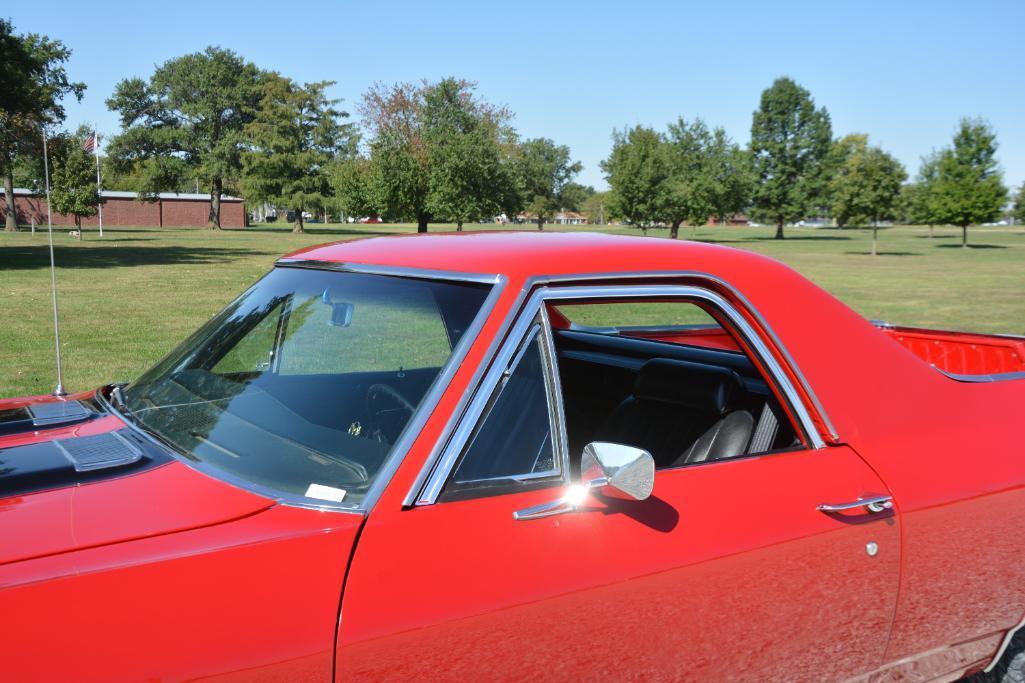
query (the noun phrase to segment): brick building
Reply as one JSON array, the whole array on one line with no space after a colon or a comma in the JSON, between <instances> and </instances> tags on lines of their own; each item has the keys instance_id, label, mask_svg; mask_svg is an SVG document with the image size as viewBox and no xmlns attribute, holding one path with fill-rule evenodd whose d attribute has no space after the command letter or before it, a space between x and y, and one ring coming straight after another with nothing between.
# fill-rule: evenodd
<instances>
[{"instance_id":1,"label":"brick building","mask_svg":"<svg viewBox=\"0 0 1025 683\"><path fill-rule=\"evenodd\" d=\"M204 227L207 223L210 206L210 196L205 194L179 193L160 193L155 201L139 201L135 192L111 191L103 191L103 226ZM33 196L30 190L15 188L14 195L19 225L47 225L47 206L45 197ZM221 227L246 227L246 215L244 199L225 196L221 198ZM54 213L53 220L55 225L74 225L74 216ZM7 207L5 195L0 191L0 216L6 216ZM83 220L83 226L97 226L98 218L94 216Z\"/></svg>"}]
</instances>

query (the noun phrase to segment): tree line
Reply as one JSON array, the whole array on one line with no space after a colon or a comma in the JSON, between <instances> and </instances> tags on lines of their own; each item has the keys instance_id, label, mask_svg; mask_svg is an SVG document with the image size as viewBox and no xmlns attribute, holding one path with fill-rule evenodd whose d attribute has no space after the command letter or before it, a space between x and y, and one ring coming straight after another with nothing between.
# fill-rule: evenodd
<instances>
[{"instance_id":1,"label":"tree line","mask_svg":"<svg viewBox=\"0 0 1025 683\"><path fill-rule=\"evenodd\" d=\"M144 200L164 191L207 191L210 196L209 227L220 227L220 196L239 193L252 203L288 208L300 233L307 211L354 216L378 215L417 223L419 232L438 220L463 224L500 215L527 215L541 230L559 210L585 211L595 223L616 219L642 229L665 227L675 239L682 224L694 226L744 213L776 226L776 237L783 239L785 226L808 217L828 217L840 225L869 225L876 229L880 222L902 220L920 224L961 226L965 245L968 226L997 220L1008 197L996 159L996 135L984 120L962 119L950 145L926 157L912 183L900 162L859 133L835 139L827 109L816 105L809 92L788 78L780 78L764 91L752 119L750 143L743 146L700 119L679 119L660 131L644 125L613 132L611 154L600 164L611 189L603 193L573 181L581 169L567 147L546 138L520 139L509 110L479 97L474 83L450 77L435 82L375 84L358 100L359 126L328 92L332 81L302 83L274 71L262 69L230 50L213 47L166 61L147 77L122 79L105 104L120 117L120 131L105 142L104 185L137 192ZM41 126L50 131L54 209L80 217L94 214L101 197L86 149L89 130L63 131L65 97L81 98L86 85L69 80L65 67L72 53L60 42L36 34L16 35L10 22L0 20L0 166L9 207L15 183L39 189L42 176ZM1015 213L1023 218L1024 188L1017 198ZM7 211L6 229L16 230L14 211Z\"/></svg>"},{"instance_id":2,"label":"tree line","mask_svg":"<svg viewBox=\"0 0 1025 683\"><path fill-rule=\"evenodd\" d=\"M996 159L997 141L992 126L980 119L962 119L950 145L925 157L917 177L909 184L903 164L880 147L871 145L866 134L851 134L835 140L828 111L816 105L809 92L788 78L779 78L762 93L759 108L753 113L750 143L745 149L730 139L722 128L711 129L700 119L671 122L664 132L642 125L614 133L612 152L602 165L610 186L610 203L613 213L636 227L668 227L673 238L682 224L701 225L710 219L724 220L735 213L748 212L754 219L775 225L777 239L785 238L784 226L812 216L830 218L839 226L857 225L873 227L873 255L879 222L902 220L917 224L961 226L963 245L967 245L967 226L996 221L1004 211L1008 194ZM1025 219L1025 186L1017 197L1014 212Z\"/></svg>"}]
</instances>

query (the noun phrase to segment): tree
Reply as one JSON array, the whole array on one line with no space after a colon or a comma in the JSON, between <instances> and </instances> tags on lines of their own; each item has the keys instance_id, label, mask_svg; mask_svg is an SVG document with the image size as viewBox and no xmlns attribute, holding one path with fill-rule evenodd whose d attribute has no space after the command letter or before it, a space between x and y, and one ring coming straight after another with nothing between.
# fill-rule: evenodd
<instances>
[{"instance_id":1,"label":"tree","mask_svg":"<svg viewBox=\"0 0 1025 683\"><path fill-rule=\"evenodd\" d=\"M751 153L756 186L753 198L755 207L759 213L777 225L776 239L784 239L784 224L804 217L809 209L823 200L827 166L824 162L829 151L832 135L829 115L825 108L816 108L809 92L786 77L778 79L762 93L760 107L753 115L751 134Z\"/></svg>"},{"instance_id":2,"label":"tree","mask_svg":"<svg viewBox=\"0 0 1025 683\"><path fill-rule=\"evenodd\" d=\"M934 152L922 158L919 171L914 182L905 186L902 199L905 215L905 219L908 223L918 225L927 224L929 228L929 238L934 237L934 226L937 222L938 210L936 203L936 183L939 171L940 154Z\"/></svg>"},{"instance_id":3,"label":"tree","mask_svg":"<svg viewBox=\"0 0 1025 683\"><path fill-rule=\"evenodd\" d=\"M1014 203L1014 215L1019 223L1025 223L1025 183L1023 183L1019 190Z\"/></svg>"},{"instance_id":4,"label":"tree","mask_svg":"<svg viewBox=\"0 0 1025 683\"><path fill-rule=\"evenodd\" d=\"M520 200L524 211L535 216L539 231L543 229L544 225L554 213L562 208L564 191L582 167L580 163L572 161L569 148L546 138L528 139L517 147L515 161L515 173L520 190Z\"/></svg>"},{"instance_id":5,"label":"tree","mask_svg":"<svg viewBox=\"0 0 1025 683\"><path fill-rule=\"evenodd\" d=\"M61 123L66 118L62 100L70 95L80 100L86 85L69 80L65 67L72 53L62 42L38 34L16 35L10 21L0 20L0 172L3 176L6 203L5 230L11 232L18 230L13 192L15 168L21 158L28 156L41 156L41 128Z\"/></svg>"},{"instance_id":6,"label":"tree","mask_svg":"<svg viewBox=\"0 0 1025 683\"><path fill-rule=\"evenodd\" d=\"M437 83L375 85L365 94L359 108L368 136L374 191L379 205L386 214L416 220L419 232L426 232L430 222L436 218L448 218L459 222L497 212L499 208L514 205L515 195L509 161L512 138L508 111L474 96L475 83L446 77Z\"/></svg>"},{"instance_id":7,"label":"tree","mask_svg":"<svg viewBox=\"0 0 1025 683\"><path fill-rule=\"evenodd\" d=\"M360 156L338 160L329 167L329 180L332 198L330 203L342 216L359 217L378 213L378 209L373 191L370 163L369 159Z\"/></svg>"},{"instance_id":8,"label":"tree","mask_svg":"<svg viewBox=\"0 0 1025 683\"><path fill-rule=\"evenodd\" d=\"M832 211L839 225L869 222L872 226L872 255L877 255L877 233L879 220L893 219L897 214L902 185L907 176L906 171L898 160L878 147L858 144L839 167L830 184L830 194L834 200Z\"/></svg>"},{"instance_id":9,"label":"tree","mask_svg":"<svg viewBox=\"0 0 1025 683\"><path fill-rule=\"evenodd\" d=\"M243 186L247 197L257 201L269 201L292 208L295 216L293 232L304 232L304 210L322 208L330 193L329 169L334 156L344 149L353 133L352 125L339 122L349 114L334 108L338 100L328 98L324 91L334 83L330 81L300 84L274 73L263 76L262 96L256 116L244 129L252 148L243 154Z\"/></svg>"},{"instance_id":10,"label":"tree","mask_svg":"<svg viewBox=\"0 0 1025 683\"><path fill-rule=\"evenodd\" d=\"M593 193L583 202L580 211L585 214L590 222L595 224L602 225L609 223L612 216L610 205L611 201L610 192L606 191Z\"/></svg>"},{"instance_id":11,"label":"tree","mask_svg":"<svg viewBox=\"0 0 1025 683\"><path fill-rule=\"evenodd\" d=\"M96 215L101 199L96 180L94 161L92 154L84 149L84 140L82 136L66 136L53 141L59 143L60 151L52 156L53 162L53 172L51 192L50 196L53 209L58 213L74 215L79 237L82 240L82 218Z\"/></svg>"},{"instance_id":12,"label":"tree","mask_svg":"<svg viewBox=\"0 0 1025 683\"><path fill-rule=\"evenodd\" d=\"M705 171L709 205L713 217L721 223L725 223L727 219L747 208L750 203L753 186L750 158L747 152L729 138L722 128L718 127L713 130L709 146Z\"/></svg>"},{"instance_id":13,"label":"tree","mask_svg":"<svg viewBox=\"0 0 1025 683\"><path fill-rule=\"evenodd\" d=\"M177 189L196 178L208 188L211 202L208 222L211 228L220 229L220 199L227 183L238 182L242 169L242 155L245 145L243 130L253 119L261 96L259 70L232 51L210 46L202 52L171 59L157 68L148 81L132 78L121 81L106 103L109 109L119 113L123 131L109 141L108 152L120 173L132 172L138 175L144 196Z\"/></svg>"},{"instance_id":14,"label":"tree","mask_svg":"<svg viewBox=\"0 0 1025 683\"><path fill-rule=\"evenodd\" d=\"M507 127L508 111L474 100L470 85L449 78L424 90L425 135L430 159L430 186L427 198L427 207L431 215L457 223L457 231L461 231L465 222L494 217L505 210L512 210L516 203L514 180L508 153L512 130Z\"/></svg>"},{"instance_id":15,"label":"tree","mask_svg":"<svg viewBox=\"0 0 1025 683\"><path fill-rule=\"evenodd\" d=\"M709 172L710 166L711 133L701 119L696 119L690 124L681 118L676 122L670 124L664 140L664 153L670 171L659 194L660 201L659 219L669 224L671 238L677 238L679 227L685 221L696 228L697 224L703 224L713 212Z\"/></svg>"},{"instance_id":16,"label":"tree","mask_svg":"<svg viewBox=\"0 0 1025 683\"><path fill-rule=\"evenodd\" d=\"M1007 188L1003 185L1002 176L995 157L997 148L996 134L988 123L982 120L965 118L961 120L953 141L953 146L941 152L935 189L935 198L938 221L962 227L962 247L967 248L967 226L998 220L1003 210L1007 196Z\"/></svg>"},{"instance_id":17,"label":"tree","mask_svg":"<svg viewBox=\"0 0 1025 683\"><path fill-rule=\"evenodd\" d=\"M613 146L608 159L602 162L602 168L611 188L610 195L611 210L631 225L645 229L663 217L665 213L667 182L672 172L663 137L654 129L637 125L631 129L613 132Z\"/></svg>"},{"instance_id":18,"label":"tree","mask_svg":"<svg viewBox=\"0 0 1025 683\"><path fill-rule=\"evenodd\" d=\"M562 194L562 204L561 209L578 212L581 212L586 203L596 192L593 186L587 185L587 186L574 182L570 182L564 188Z\"/></svg>"}]
</instances>

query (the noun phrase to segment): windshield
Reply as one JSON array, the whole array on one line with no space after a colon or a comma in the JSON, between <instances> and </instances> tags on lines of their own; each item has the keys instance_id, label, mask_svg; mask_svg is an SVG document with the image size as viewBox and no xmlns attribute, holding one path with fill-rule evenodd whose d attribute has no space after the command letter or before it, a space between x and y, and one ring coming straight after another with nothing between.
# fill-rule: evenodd
<instances>
[{"instance_id":1,"label":"windshield","mask_svg":"<svg viewBox=\"0 0 1025 683\"><path fill-rule=\"evenodd\" d=\"M480 309L489 290L488 285L309 269L277 267L161 362L122 391L129 417L191 460L287 498L318 504L358 505L455 346Z\"/></svg>"}]
</instances>

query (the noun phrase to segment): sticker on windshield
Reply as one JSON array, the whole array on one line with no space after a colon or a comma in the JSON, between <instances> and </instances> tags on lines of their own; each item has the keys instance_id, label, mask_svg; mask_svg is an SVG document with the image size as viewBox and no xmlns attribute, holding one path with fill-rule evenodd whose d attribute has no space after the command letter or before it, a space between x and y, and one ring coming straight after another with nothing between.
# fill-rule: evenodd
<instances>
[{"instance_id":1,"label":"sticker on windshield","mask_svg":"<svg viewBox=\"0 0 1025 683\"><path fill-rule=\"evenodd\" d=\"M337 488L314 483L309 485L305 495L306 497L320 499L335 502L342 502L347 491Z\"/></svg>"}]
</instances>

